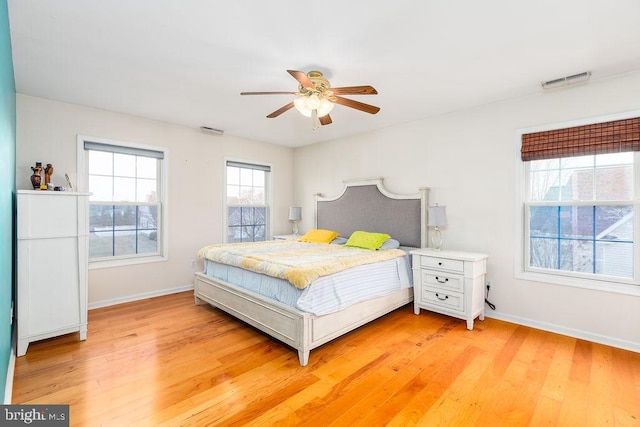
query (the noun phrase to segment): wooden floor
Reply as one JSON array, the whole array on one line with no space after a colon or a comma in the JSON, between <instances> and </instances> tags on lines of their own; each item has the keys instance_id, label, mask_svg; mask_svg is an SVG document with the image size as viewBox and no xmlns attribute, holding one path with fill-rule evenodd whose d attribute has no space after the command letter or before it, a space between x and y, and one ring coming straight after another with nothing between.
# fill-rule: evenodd
<instances>
[{"instance_id":1,"label":"wooden floor","mask_svg":"<svg viewBox=\"0 0 640 427\"><path fill-rule=\"evenodd\" d=\"M466 330L464 321L424 311L417 317L409 305L311 352L309 366L299 367L297 352L209 306L195 306L190 292L90 311L88 341L80 342L75 334L31 344L26 355L16 359L13 403L70 404L71 425L140 426L174 425L337 426L421 425L434 426L542 426L640 426L640 354L583 341L491 319L476 322L473 332Z\"/></svg>"}]
</instances>

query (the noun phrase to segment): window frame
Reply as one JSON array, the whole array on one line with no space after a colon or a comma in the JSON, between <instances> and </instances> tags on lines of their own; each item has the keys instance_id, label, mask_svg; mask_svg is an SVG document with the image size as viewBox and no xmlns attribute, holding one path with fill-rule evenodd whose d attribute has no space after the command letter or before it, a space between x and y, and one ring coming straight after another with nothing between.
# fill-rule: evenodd
<instances>
[{"instance_id":1,"label":"window frame","mask_svg":"<svg viewBox=\"0 0 640 427\"><path fill-rule=\"evenodd\" d=\"M85 141L128 148L155 151L164 153L159 168L160 175L158 180L160 187L159 195L158 230L157 238L158 244L158 253L150 255L140 254L110 257L110 258L93 259L88 258L89 269L107 268L167 261L169 244L168 231L168 208L169 204L168 185L168 158L169 152L168 148L157 146L83 135L77 135L77 182L78 191L89 192L88 150L85 149ZM114 202L113 205L146 205L146 203L120 202ZM87 226L89 221L89 216L87 212Z\"/></svg>"},{"instance_id":2,"label":"window frame","mask_svg":"<svg viewBox=\"0 0 640 427\"><path fill-rule=\"evenodd\" d=\"M633 262L634 278L627 278L603 275L595 278L593 274L556 270L549 270L529 267L528 259L530 254L528 241L530 233L528 207L539 204L528 199L528 190L530 173L529 168L530 163L521 160L522 135L535 132L540 132L632 118L640 116L640 110L623 113L525 128L517 130L514 156L515 162L515 192L514 251L516 255L514 259L514 266L515 278L525 280L629 295L640 296L640 206L639 202L640 186L640 152L634 152L634 193L632 199L624 203L634 207L634 238ZM585 202L554 202L554 205L566 205L577 206ZM608 204L593 201L585 203L589 205Z\"/></svg>"},{"instance_id":3,"label":"window frame","mask_svg":"<svg viewBox=\"0 0 640 427\"><path fill-rule=\"evenodd\" d=\"M273 217L272 213L273 203L273 173L274 169L272 164L265 162L248 160L232 157L225 157L223 161L223 213L222 230L223 242L228 243L228 208L235 206L246 206L244 205L229 205L227 202L228 199L227 194L228 187L227 176L227 171L228 163L233 163L237 165L243 164L260 166L270 169L265 178L265 205L245 205L247 206L266 207L265 234L265 240L271 240L273 235Z\"/></svg>"}]
</instances>

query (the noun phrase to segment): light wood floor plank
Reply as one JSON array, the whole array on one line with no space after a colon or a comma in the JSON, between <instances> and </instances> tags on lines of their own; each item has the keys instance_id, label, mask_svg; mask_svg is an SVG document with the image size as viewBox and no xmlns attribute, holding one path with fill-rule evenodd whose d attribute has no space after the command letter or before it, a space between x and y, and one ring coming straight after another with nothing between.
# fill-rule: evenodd
<instances>
[{"instance_id":1,"label":"light wood floor plank","mask_svg":"<svg viewBox=\"0 0 640 427\"><path fill-rule=\"evenodd\" d=\"M192 294L188 292L89 311L89 339L80 343L74 334L30 344L27 354L16 361L12 403L70 404L71 426L216 426L361 426L461 425L488 426L601 425L640 426L640 354L609 347L491 319L476 322L472 331L467 331L465 321L423 311L416 317L410 304L312 351L308 367L299 367L297 352L209 305L195 306Z\"/></svg>"}]
</instances>

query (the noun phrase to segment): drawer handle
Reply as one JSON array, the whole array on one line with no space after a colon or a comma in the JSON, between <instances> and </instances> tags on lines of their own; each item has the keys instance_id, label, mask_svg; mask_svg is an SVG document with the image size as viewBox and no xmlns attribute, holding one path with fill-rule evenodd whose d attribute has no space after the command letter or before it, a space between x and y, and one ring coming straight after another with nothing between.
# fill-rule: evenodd
<instances>
[{"instance_id":1,"label":"drawer handle","mask_svg":"<svg viewBox=\"0 0 640 427\"><path fill-rule=\"evenodd\" d=\"M435 294L438 299L442 301L444 301L448 299L448 295L445 295L444 298L441 298L437 292L436 294Z\"/></svg>"},{"instance_id":2,"label":"drawer handle","mask_svg":"<svg viewBox=\"0 0 640 427\"><path fill-rule=\"evenodd\" d=\"M448 278L445 278L444 281L441 281L437 275L435 278L437 282L443 284L448 282Z\"/></svg>"},{"instance_id":3,"label":"drawer handle","mask_svg":"<svg viewBox=\"0 0 640 427\"><path fill-rule=\"evenodd\" d=\"M442 262L438 262L438 265L441 266L442 266L443 263Z\"/></svg>"}]
</instances>

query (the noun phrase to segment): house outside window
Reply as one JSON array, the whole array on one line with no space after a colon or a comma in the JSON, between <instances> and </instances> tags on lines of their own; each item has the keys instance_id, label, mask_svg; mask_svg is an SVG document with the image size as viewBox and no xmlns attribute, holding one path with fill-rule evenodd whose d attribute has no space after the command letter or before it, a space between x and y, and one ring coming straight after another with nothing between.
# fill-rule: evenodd
<instances>
[{"instance_id":1,"label":"house outside window","mask_svg":"<svg viewBox=\"0 0 640 427\"><path fill-rule=\"evenodd\" d=\"M89 258L90 266L108 266L164 260L166 252L166 223L164 219L166 208L166 193L165 176L166 150L162 149L117 141L111 141L95 138L83 137L78 139L81 149L81 167L85 188L92 193L89 199Z\"/></svg>"},{"instance_id":2,"label":"house outside window","mask_svg":"<svg viewBox=\"0 0 640 427\"><path fill-rule=\"evenodd\" d=\"M269 177L271 169L268 165L257 164L227 160L226 168L226 241L230 243L239 242L248 242L265 241L269 234Z\"/></svg>"},{"instance_id":3,"label":"house outside window","mask_svg":"<svg viewBox=\"0 0 640 427\"><path fill-rule=\"evenodd\" d=\"M629 291L628 285L639 285L639 253L637 246L638 216L636 206L638 186L636 182L640 177L640 120L636 113L635 117L560 128L525 130L520 133L521 150L519 162L523 179L518 187L521 203L522 252L520 277L552 282L625 292Z\"/></svg>"},{"instance_id":4,"label":"house outside window","mask_svg":"<svg viewBox=\"0 0 640 427\"><path fill-rule=\"evenodd\" d=\"M634 153L624 153L584 156L547 160L538 160L528 163L529 193L525 211L528 225L528 268L532 270L550 270L629 278L634 278L633 258L634 248L634 214L633 197Z\"/></svg>"}]
</instances>

